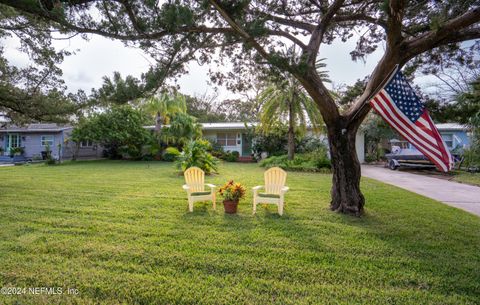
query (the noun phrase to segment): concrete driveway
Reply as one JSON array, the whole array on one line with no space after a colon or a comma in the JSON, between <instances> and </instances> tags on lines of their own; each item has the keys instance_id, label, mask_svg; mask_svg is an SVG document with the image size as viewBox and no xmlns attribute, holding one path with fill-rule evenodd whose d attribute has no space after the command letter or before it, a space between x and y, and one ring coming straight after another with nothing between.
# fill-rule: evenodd
<instances>
[{"instance_id":1,"label":"concrete driveway","mask_svg":"<svg viewBox=\"0 0 480 305\"><path fill-rule=\"evenodd\" d=\"M393 171L387 168L376 166L362 165L362 176L370 178L399 187L416 193L439 201L451 206L459 208L476 215L480 216L480 187L449 181L442 179L424 176L402 171Z\"/></svg>"}]
</instances>

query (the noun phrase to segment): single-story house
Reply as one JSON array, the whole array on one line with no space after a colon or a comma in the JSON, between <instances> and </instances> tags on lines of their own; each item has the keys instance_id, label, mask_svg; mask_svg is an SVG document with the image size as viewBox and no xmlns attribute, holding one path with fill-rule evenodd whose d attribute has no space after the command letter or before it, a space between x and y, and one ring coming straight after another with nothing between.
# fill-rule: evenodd
<instances>
[{"instance_id":1,"label":"single-story house","mask_svg":"<svg viewBox=\"0 0 480 305\"><path fill-rule=\"evenodd\" d=\"M441 124L436 124L436 126L443 139L450 150L454 150L460 148L468 148L470 145L470 141L471 135L470 135L468 126L463 125L456 123L443 123Z\"/></svg>"},{"instance_id":2,"label":"single-story house","mask_svg":"<svg viewBox=\"0 0 480 305\"><path fill-rule=\"evenodd\" d=\"M215 141L223 147L224 151L237 151L241 157L250 157L252 153L252 142L247 133L247 128L254 127L256 123L247 123L247 124L240 122L226 122L224 123L203 123L202 128L203 136Z\"/></svg>"},{"instance_id":3,"label":"single-story house","mask_svg":"<svg viewBox=\"0 0 480 305\"><path fill-rule=\"evenodd\" d=\"M201 123L203 136L215 141L223 147L224 151L236 151L239 153L240 157L246 159L251 158L252 152L252 141L249 137L247 128L253 127L257 125L257 123L249 122L251 123L237 122L221 122L219 123ZM356 138L356 148L359 161L363 163L365 155L364 150L364 133L359 131ZM154 130L154 126L145 126L146 129ZM324 135L318 136L323 139L328 143ZM313 132L309 131L307 132L311 134Z\"/></svg>"},{"instance_id":4,"label":"single-story house","mask_svg":"<svg viewBox=\"0 0 480 305\"><path fill-rule=\"evenodd\" d=\"M69 140L73 127L71 126L63 126L49 123L43 124L31 124L23 126L8 125L0 129L0 162L17 162L29 160L40 160L43 158L42 153L47 151L48 146L53 157L57 159L71 159L76 151L77 147L76 143ZM77 154L77 158L100 158L102 155L102 150L98 148L95 144L90 141L83 141L79 146ZM23 149L23 153L15 158L11 158L11 150L19 147Z\"/></svg>"},{"instance_id":5,"label":"single-story house","mask_svg":"<svg viewBox=\"0 0 480 305\"><path fill-rule=\"evenodd\" d=\"M456 123L440 123L435 125L437 128L442 138L450 151L456 151L456 150L468 148L470 144L470 137L469 130L468 126ZM414 146L406 141L402 141L406 144L403 145L405 148L416 149Z\"/></svg>"}]
</instances>

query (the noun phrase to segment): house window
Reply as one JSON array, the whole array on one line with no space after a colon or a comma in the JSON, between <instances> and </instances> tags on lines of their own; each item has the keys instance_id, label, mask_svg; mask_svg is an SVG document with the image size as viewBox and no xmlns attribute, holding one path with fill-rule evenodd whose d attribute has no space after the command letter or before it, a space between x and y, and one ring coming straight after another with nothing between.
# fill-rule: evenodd
<instances>
[{"instance_id":1,"label":"house window","mask_svg":"<svg viewBox=\"0 0 480 305\"><path fill-rule=\"evenodd\" d=\"M12 148L16 148L21 146L21 142L20 137L18 134L11 134L7 135L7 140L6 138L7 143L7 147Z\"/></svg>"},{"instance_id":2,"label":"house window","mask_svg":"<svg viewBox=\"0 0 480 305\"><path fill-rule=\"evenodd\" d=\"M80 147L91 147L93 146L93 142L90 140L84 140L80 142Z\"/></svg>"},{"instance_id":3,"label":"house window","mask_svg":"<svg viewBox=\"0 0 480 305\"><path fill-rule=\"evenodd\" d=\"M217 143L222 146L236 146L236 133L218 133L217 136Z\"/></svg>"},{"instance_id":4,"label":"house window","mask_svg":"<svg viewBox=\"0 0 480 305\"><path fill-rule=\"evenodd\" d=\"M48 146L52 147L54 144L54 136L52 135L44 135L42 136L41 137L41 145L44 146Z\"/></svg>"},{"instance_id":5,"label":"house window","mask_svg":"<svg viewBox=\"0 0 480 305\"><path fill-rule=\"evenodd\" d=\"M444 141L448 148L453 148L453 135L451 134L443 134L442 137L443 141Z\"/></svg>"}]
</instances>

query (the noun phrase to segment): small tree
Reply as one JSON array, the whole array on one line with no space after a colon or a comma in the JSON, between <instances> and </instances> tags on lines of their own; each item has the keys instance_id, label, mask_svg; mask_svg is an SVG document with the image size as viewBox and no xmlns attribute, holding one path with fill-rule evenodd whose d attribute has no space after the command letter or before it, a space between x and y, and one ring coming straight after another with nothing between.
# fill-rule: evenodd
<instances>
[{"instance_id":1,"label":"small tree","mask_svg":"<svg viewBox=\"0 0 480 305\"><path fill-rule=\"evenodd\" d=\"M161 95L157 95L147 99L144 106L146 111L154 116L155 122L155 133L160 141L162 125L169 124L172 116L178 113L182 113L185 114L187 109L185 96L177 93L173 94L163 93Z\"/></svg>"},{"instance_id":2,"label":"small tree","mask_svg":"<svg viewBox=\"0 0 480 305\"><path fill-rule=\"evenodd\" d=\"M288 159L293 160L295 151L295 129L305 133L308 123L315 130L320 130L323 122L319 109L314 102L306 93L299 82L291 77L280 82L271 83L258 97L258 101L262 105L261 114L261 127L268 133L278 121L286 121L288 128Z\"/></svg>"},{"instance_id":3,"label":"small tree","mask_svg":"<svg viewBox=\"0 0 480 305\"><path fill-rule=\"evenodd\" d=\"M217 159L208 152L211 148L210 143L206 140L197 140L195 141L190 141L185 144L181 153L177 158L176 163L177 168L181 169L183 172L187 169L194 166L201 168L207 175L213 172L217 172Z\"/></svg>"},{"instance_id":4,"label":"small tree","mask_svg":"<svg viewBox=\"0 0 480 305\"><path fill-rule=\"evenodd\" d=\"M72 140L78 143L84 140L91 140L102 145L105 149L106 153L109 158L121 158L122 153L127 153L132 157L136 158L141 156L142 146L148 143L151 139L151 135L143 126L147 120L144 114L138 110L136 110L129 106L117 106L107 110L103 113L95 114L90 118L86 119L73 130L72 135Z\"/></svg>"},{"instance_id":5,"label":"small tree","mask_svg":"<svg viewBox=\"0 0 480 305\"><path fill-rule=\"evenodd\" d=\"M201 138L202 134L202 130L200 124L196 122L196 118L185 113L177 113L170 117L170 125L163 130L161 139L169 145L172 144L176 145L180 147L189 141L194 140Z\"/></svg>"}]
</instances>

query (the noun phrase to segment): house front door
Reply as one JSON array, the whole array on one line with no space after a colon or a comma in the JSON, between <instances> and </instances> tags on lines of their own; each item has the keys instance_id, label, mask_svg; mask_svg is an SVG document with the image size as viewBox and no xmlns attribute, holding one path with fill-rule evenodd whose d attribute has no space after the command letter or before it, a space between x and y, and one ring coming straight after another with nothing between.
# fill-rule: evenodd
<instances>
[{"instance_id":1,"label":"house front door","mask_svg":"<svg viewBox=\"0 0 480 305\"><path fill-rule=\"evenodd\" d=\"M252 143L251 139L249 135L244 133L243 135L242 133L242 156L250 156L252 153L251 145Z\"/></svg>"},{"instance_id":2,"label":"house front door","mask_svg":"<svg viewBox=\"0 0 480 305\"><path fill-rule=\"evenodd\" d=\"M13 148L21 147L21 139L19 135L20 134L8 134L6 137L6 144L5 151L5 155L10 155L10 150Z\"/></svg>"}]
</instances>

